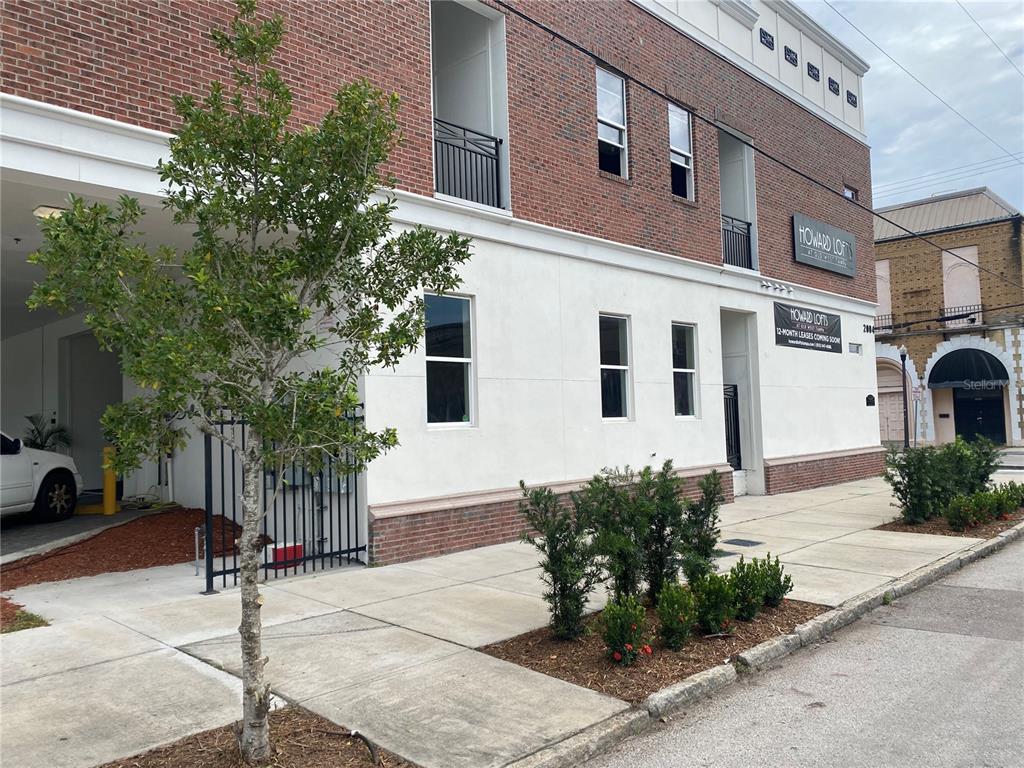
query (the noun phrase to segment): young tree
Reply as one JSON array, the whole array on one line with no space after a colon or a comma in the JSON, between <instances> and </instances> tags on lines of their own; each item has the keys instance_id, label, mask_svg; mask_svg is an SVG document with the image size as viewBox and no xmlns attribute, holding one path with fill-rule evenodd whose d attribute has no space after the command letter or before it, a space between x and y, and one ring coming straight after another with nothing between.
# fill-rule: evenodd
<instances>
[{"instance_id":1,"label":"young tree","mask_svg":"<svg viewBox=\"0 0 1024 768\"><path fill-rule=\"evenodd\" d=\"M212 38L233 69L232 85L214 82L203 100L181 95L174 102L182 123L170 144L170 159L159 167L176 225L190 226L194 238L188 250L146 249L138 226L144 212L136 200L123 196L116 208L71 197L68 211L43 223L44 245L32 260L47 271L30 298L30 307L85 308L85 321L104 348L120 352L123 369L147 394L110 407L101 423L117 448L116 468L124 472L186 440L189 425L223 441L241 456L243 525L239 539L242 616L240 627L243 686L242 758L259 763L269 756L269 689L264 680L259 587L262 470L298 462L315 469L325 454L350 455L356 470L397 443L394 429L371 432L345 416L357 402L357 378L373 366L392 366L418 343L424 327L421 291L445 293L460 284L456 268L470 257L469 240L417 228L392 232L393 180L380 169L396 142L398 100L361 81L343 87L317 126L291 124L292 94L270 62L283 34L283 18L258 19L254 0L237 0L238 12L229 29L213 31ZM245 446L214 427L222 408L249 425ZM189 419L175 422L169 415L183 413Z\"/></svg>"}]
</instances>

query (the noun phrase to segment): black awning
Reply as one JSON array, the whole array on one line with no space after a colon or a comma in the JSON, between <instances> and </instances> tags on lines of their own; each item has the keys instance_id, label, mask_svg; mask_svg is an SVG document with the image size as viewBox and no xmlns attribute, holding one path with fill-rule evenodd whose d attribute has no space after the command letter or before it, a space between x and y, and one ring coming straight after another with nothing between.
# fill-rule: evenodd
<instances>
[{"instance_id":1,"label":"black awning","mask_svg":"<svg viewBox=\"0 0 1024 768\"><path fill-rule=\"evenodd\" d=\"M1003 386L1008 383L1009 377L1004 365L994 356L984 351L971 348L965 348L952 351L941 358L934 367L929 377L928 388L939 388L983 389Z\"/></svg>"}]
</instances>

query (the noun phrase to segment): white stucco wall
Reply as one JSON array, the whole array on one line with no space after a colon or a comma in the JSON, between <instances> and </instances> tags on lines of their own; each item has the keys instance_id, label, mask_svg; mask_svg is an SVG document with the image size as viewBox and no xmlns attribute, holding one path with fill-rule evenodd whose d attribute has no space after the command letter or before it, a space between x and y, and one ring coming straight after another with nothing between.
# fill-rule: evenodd
<instances>
[{"instance_id":1,"label":"white stucco wall","mask_svg":"<svg viewBox=\"0 0 1024 768\"><path fill-rule=\"evenodd\" d=\"M721 308L757 313L755 380L760 382L760 413L765 459L878 445L877 410L865 406L865 397L875 391L874 358L862 325L871 322L873 309L843 313L844 353L834 354L775 346L773 301L777 299L830 310L827 302L708 286L668 276L478 239L471 262L464 267L462 294L473 296L477 418L471 427L429 428L425 412L425 362L422 350L408 356L392 371L376 371L366 378L367 425L372 428L396 426L401 446L372 464L367 480L370 505L513 487L519 481L545 483L583 479L606 466L654 464L671 457L679 467L720 464L725 461ZM633 407L631 420L614 422L601 420L598 354L598 316L602 311L630 317ZM697 325L699 405L697 418L676 418L673 411L670 334L673 321ZM865 344L866 355L846 352L850 340Z\"/></svg>"}]
</instances>

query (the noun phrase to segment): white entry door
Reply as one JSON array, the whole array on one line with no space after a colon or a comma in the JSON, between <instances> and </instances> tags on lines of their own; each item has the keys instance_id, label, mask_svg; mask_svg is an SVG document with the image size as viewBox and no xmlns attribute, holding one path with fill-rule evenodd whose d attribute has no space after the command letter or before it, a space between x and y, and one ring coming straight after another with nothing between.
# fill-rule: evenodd
<instances>
[{"instance_id":1,"label":"white entry door","mask_svg":"<svg viewBox=\"0 0 1024 768\"><path fill-rule=\"evenodd\" d=\"M879 392L878 407L881 439L883 443L894 442L902 443L904 436L902 397L902 392Z\"/></svg>"}]
</instances>

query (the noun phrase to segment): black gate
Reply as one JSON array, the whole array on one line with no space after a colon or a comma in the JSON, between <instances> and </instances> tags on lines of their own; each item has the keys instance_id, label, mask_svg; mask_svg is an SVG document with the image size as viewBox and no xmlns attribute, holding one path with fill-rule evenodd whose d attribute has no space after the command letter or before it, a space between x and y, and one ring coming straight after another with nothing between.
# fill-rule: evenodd
<instances>
[{"instance_id":1,"label":"black gate","mask_svg":"<svg viewBox=\"0 0 1024 768\"><path fill-rule=\"evenodd\" d=\"M261 531L264 550L261 566L265 580L326 569L358 561L367 548L363 533L365 522L359 498L358 474L348 471L348 457L325 455L322 469L312 474L296 463L284 469L282 489L275 495L278 479L274 470L263 470L262 502L264 510ZM218 578L222 588L238 583L239 555L235 541L242 531L242 471L240 459L231 448L207 434L204 438L205 466L205 548L206 592L213 592ZM247 438L246 423L225 418L216 427L243 447ZM362 419L361 411L356 411L349 418Z\"/></svg>"},{"instance_id":2,"label":"black gate","mask_svg":"<svg viewBox=\"0 0 1024 768\"><path fill-rule=\"evenodd\" d=\"M739 411L738 390L737 385L724 385L724 402L727 462L736 470L742 469L741 456Z\"/></svg>"}]
</instances>

